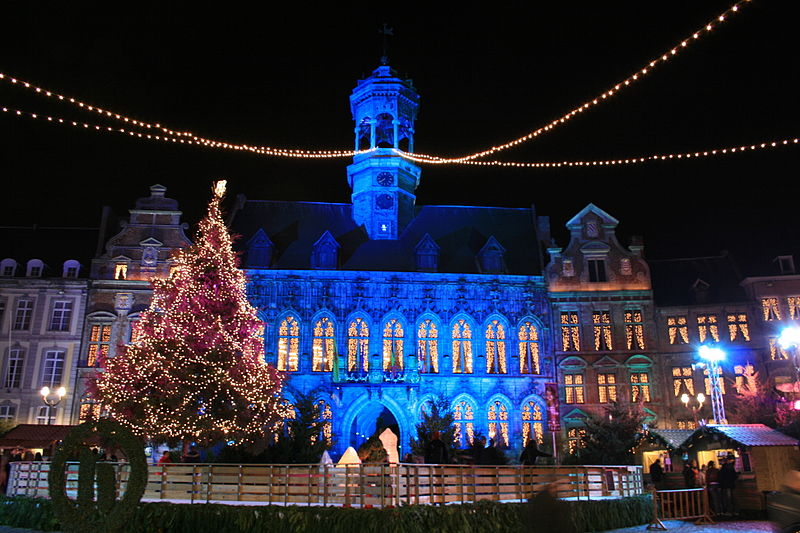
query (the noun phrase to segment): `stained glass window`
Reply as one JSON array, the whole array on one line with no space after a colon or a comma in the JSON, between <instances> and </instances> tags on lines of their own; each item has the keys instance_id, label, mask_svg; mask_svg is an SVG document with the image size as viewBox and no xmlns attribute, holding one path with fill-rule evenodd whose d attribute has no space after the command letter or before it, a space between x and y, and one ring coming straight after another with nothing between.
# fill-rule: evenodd
<instances>
[{"instance_id":1,"label":"stained glass window","mask_svg":"<svg viewBox=\"0 0 800 533\"><path fill-rule=\"evenodd\" d=\"M383 370L399 370L403 368L403 342L404 334L403 327L400 321L396 319L391 319L384 324L383 335Z\"/></svg>"},{"instance_id":2,"label":"stained glass window","mask_svg":"<svg viewBox=\"0 0 800 533\"><path fill-rule=\"evenodd\" d=\"M610 313L609 311L594 311L592 315L594 336L595 349L599 351L607 351L612 350L612 339Z\"/></svg>"},{"instance_id":3,"label":"stained glass window","mask_svg":"<svg viewBox=\"0 0 800 533\"><path fill-rule=\"evenodd\" d=\"M761 299L762 305L763 319L766 321L772 321L781 320L781 315L779 306L779 302L778 298L771 297Z\"/></svg>"},{"instance_id":4,"label":"stained glass window","mask_svg":"<svg viewBox=\"0 0 800 533\"><path fill-rule=\"evenodd\" d=\"M332 371L335 358L335 339L333 322L327 317L323 317L314 325L312 348L312 370L316 372L327 372Z\"/></svg>"},{"instance_id":5,"label":"stained glass window","mask_svg":"<svg viewBox=\"0 0 800 533\"><path fill-rule=\"evenodd\" d=\"M454 405L454 441L460 447L464 447L472 444L474 437L474 408L465 400L461 400Z\"/></svg>"},{"instance_id":6,"label":"stained glass window","mask_svg":"<svg viewBox=\"0 0 800 533\"><path fill-rule=\"evenodd\" d=\"M453 373L472 373L472 335L469 323L464 319L459 319L453 326L453 330L452 334L453 342L452 348L453 368Z\"/></svg>"},{"instance_id":7,"label":"stained glass window","mask_svg":"<svg viewBox=\"0 0 800 533\"><path fill-rule=\"evenodd\" d=\"M488 424L488 430L489 438L494 439L495 443L501 444L505 446L509 445L508 411L506 406L501 401L497 400L490 404L487 412Z\"/></svg>"},{"instance_id":8,"label":"stained glass window","mask_svg":"<svg viewBox=\"0 0 800 533\"><path fill-rule=\"evenodd\" d=\"M544 444L543 425L543 412L540 406L533 401L529 401L522 407L522 422L523 446L527 444L531 438L534 438L538 444Z\"/></svg>"},{"instance_id":9,"label":"stained glass window","mask_svg":"<svg viewBox=\"0 0 800 533\"><path fill-rule=\"evenodd\" d=\"M706 342L709 338L715 342L719 342L719 335L717 315L710 314L708 315L698 315L697 317L698 331L700 343Z\"/></svg>"},{"instance_id":10,"label":"stained glass window","mask_svg":"<svg viewBox=\"0 0 800 533\"><path fill-rule=\"evenodd\" d=\"M561 321L560 319L562 339L562 351L580 351L580 335L578 317L578 313L573 311L568 311L560 313Z\"/></svg>"},{"instance_id":11,"label":"stained glass window","mask_svg":"<svg viewBox=\"0 0 800 533\"><path fill-rule=\"evenodd\" d=\"M581 404L585 403L584 378L583 374L564 374L565 392L565 403L570 404Z\"/></svg>"},{"instance_id":12,"label":"stained glass window","mask_svg":"<svg viewBox=\"0 0 800 533\"><path fill-rule=\"evenodd\" d=\"M728 314L727 319L730 338L731 341L735 341L739 339L746 341L750 341L749 328L747 320L747 315L744 313L735 313L733 314Z\"/></svg>"},{"instance_id":13,"label":"stained glass window","mask_svg":"<svg viewBox=\"0 0 800 533\"><path fill-rule=\"evenodd\" d=\"M645 349L644 335L643 330L643 321L642 312L639 310L625 310L624 315L625 320L626 340L628 349L641 350Z\"/></svg>"},{"instance_id":14,"label":"stained glass window","mask_svg":"<svg viewBox=\"0 0 800 533\"><path fill-rule=\"evenodd\" d=\"M278 356L278 370L283 371L298 371L299 336L299 325L297 320L292 316L287 316L281 321L279 329Z\"/></svg>"},{"instance_id":15,"label":"stained glass window","mask_svg":"<svg viewBox=\"0 0 800 533\"><path fill-rule=\"evenodd\" d=\"M520 374L540 374L538 330L531 322L527 321L520 326L518 336L519 344Z\"/></svg>"},{"instance_id":16,"label":"stained glass window","mask_svg":"<svg viewBox=\"0 0 800 533\"><path fill-rule=\"evenodd\" d=\"M419 363L419 371L423 373L438 373L439 354L438 353L438 330L435 322L429 319L425 319L419 324L418 331L418 338L417 355Z\"/></svg>"},{"instance_id":17,"label":"stained glass window","mask_svg":"<svg viewBox=\"0 0 800 533\"><path fill-rule=\"evenodd\" d=\"M687 392L690 396L694 396L694 389L693 372L691 366L687 366L683 367L673 367L672 370L674 395L678 397Z\"/></svg>"},{"instance_id":18,"label":"stained glass window","mask_svg":"<svg viewBox=\"0 0 800 533\"><path fill-rule=\"evenodd\" d=\"M348 332L348 371L368 371L369 367L368 349L369 339L369 327L365 321L361 318L356 318L349 323Z\"/></svg>"},{"instance_id":19,"label":"stained glass window","mask_svg":"<svg viewBox=\"0 0 800 533\"><path fill-rule=\"evenodd\" d=\"M487 373L507 373L506 362L506 354L505 327L499 320L493 320L487 325L486 332L486 369Z\"/></svg>"},{"instance_id":20,"label":"stained glass window","mask_svg":"<svg viewBox=\"0 0 800 533\"><path fill-rule=\"evenodd\" d=\"M597 375L599 402L602 403L609 403L617 400L617 392L616 375L612 373L601 373Z\"/></svg>"},{"instance_id":21,"label":"stained glass window","mask_svg":"<svg viewBox=\"0 0 800 533\"><path fill-rule=\"evenodd\" d=\"M689 341L688 335L687 316L668 316L667 320L669 343L673 345L676 344L687 344Z\"/></svg>"},{"instance_id":22,"label":"stained glass window","mask_svg":"<svg viewBox=\"0 0 800 533\"><path fill-rule=\"evenodd\" d=\"M631 398L632 402L642 401L643 402L650 402L651 400L649 373L645 372L635 372L630 374Z\"/></svg>"}]
</instances>

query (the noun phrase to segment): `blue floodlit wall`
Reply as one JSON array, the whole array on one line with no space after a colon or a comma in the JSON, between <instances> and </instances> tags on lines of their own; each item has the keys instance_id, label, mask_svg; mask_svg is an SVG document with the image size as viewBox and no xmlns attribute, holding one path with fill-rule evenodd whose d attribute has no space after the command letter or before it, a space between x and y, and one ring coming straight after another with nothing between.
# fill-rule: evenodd
<instances>
[{"instance_id":1,"label":"blue floodlit wall","mask_svg":"<svg viewBox=\"0 0 800 533\"><path fill-rule=\"evenodd\" d=\"M473 424L474 431L488 437L491 405L497 418L506 416L510 449L522 446L523 409L535 404L544 415L540 428L547 429L544 384L554 380L549 310L543 278L539 276L395 272L247 269L249 297L266 323L265 340L267 362L277 366L280 325L290 315L299 324L298 369L287 373L286 396L290 401L297 392L310 393L330 406L333 429L333 453L338 456L350 445L358 447L374 430L375 419L385 409L392 414L398 425L401 457L410 451L409 440L414 437L423 404L434 395L446 395L454 405L461 404L464 418L471 410L471 418L462 422ZM313 326L321 317L327 317L334 325L339 371L313 371ZM349 373L347 367L348 324L359 317L369 325L369 343L370 371ZM417 327L428 318L438 326L439 373L420 372L417 368ZM470 323L472 332L473 374L453 373L452 325L462 319ZM404 359L402 370L383 370L381 365L384 324L396 318L403 327ZM540 374L521 374L517 336L520 325L527 322L536 326L539 336ZM494 319L505 327L506 374L487 373L485 330Z\"/></svg>"}]
</instances>

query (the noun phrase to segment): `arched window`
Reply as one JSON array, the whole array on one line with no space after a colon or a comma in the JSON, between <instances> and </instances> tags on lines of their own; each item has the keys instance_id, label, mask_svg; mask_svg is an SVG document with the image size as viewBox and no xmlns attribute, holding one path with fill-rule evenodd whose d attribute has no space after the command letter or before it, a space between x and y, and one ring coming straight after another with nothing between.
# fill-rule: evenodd
<instances>
[{"instance_id":1,"label":"arched window","mask_svg":"<svg viewBox=\"0 0 800 533\"><path fill-rule=\"evenodd\" d=\"M318 412L318 422L321 422L322 428L322 437L327 445L332 444L332 410L329 404L320 398L317 403L319 411Z\"/></svg>"},{"instance_id":2,"label":"arched window","mask_svg":"<svg viewBox=\"0 0 800 533\"><path fill-rule=\"evenodd\" d=\"M503 374L507 372L506 363L506 357L505 326L498 320L491 320L487 326L486 331L486 369L487 373L501 373Z\"/></svg>"},{"instance_id":3,"label":"arched window","mask_svg":"<svg viewBox=\"0 0 800 533\"><path fill-rule=\"evenodd\" d=\"M390 319L385 323L383 333L383 370L399 370L403 368L403 341L404 333L402 323L397 319Z\"/></svg>"},{"instance_id":4,"label":"arched window","mask_svg":"<svg viewBox=\"0 0 800 533\"><path fill-rule=\"evenodd\" d=\"M496 444L500 444L506 447L509 446L508 410L501 400L496 400L489 405L487 414L488 424L488 432L489 438L494 439Z\"/></svg>"},{"instance_id":5,"label":"arched window","mask_svg":"<svg viewBox=\"0 0 800 533\"><path fill-rule=\"evenodd\" d=\"M453 326L452 336L453 340L452 345L453 373L472 373L472 333L469 323L464 319L459 319Z\"/></svg>"},{"instance_id":6,"label":"arched window","mask_svg":"<svg viewBox=\"0 0 800 533\"><path fill-rule=\"evenodd\" d=\"M348 371L357 371L359 370L368 371L369 367L368 354L369 332L369 327L365 321L359 317L350 322L348 329Z\"/></svg>"},{"instance_id":7,"label":"arched window","mask_svg":"<svg viewBox=\"0 0 800 533\"><path fill-rule=\"evenodd\" d=\"M297 412L293 403L289 399L283 398L280 403L279 412L281 414L282 418L278 425L278 430L275 434L275 441L277 441L279 437L278 433L282 433L287 436L292 436L292 429L290 423L297 418Z\"/></svg>"},{"instance_id":8,"label":"arched window","mask_svg":"<svg viewBox=\"0 0 800 533\"><path fill-rule=\"evenodd\" d=\"M313 340L312 351L313 355L312 366L312 370L316 372L325 372L332 371L335 354L335 348L334 327L332 321L327 317L322 317L316 322L313 332Z\"/></svg>"},{"instance_id":9,"label":"arched window","mask_svg":"<svg viewBox=\"0 0 800 533\"><path fill-rule=\"evenodd\" d=\"M543 431L543 413L541 408L534 400L529 400L523 405L522 412L522 425L523 445L526 445L533 437L540 446L544 442Z\"/></svg>"},{"instance_id":10,"label":"arched window","mask_svg":"<svg viewBox=\"0 0 800 533\"><path fill-rule=\"evenodd\" d=\"M298 371L299 334L299 325L297 319L292 316L287 316L281 321L279 331L278 360L278 370L283 371Z\"/></svg>"},{"instance_id":11,"label":"arched window","mask_svg":"<svg viewBox=\"0 0 800 533\"><path fill-rule=\"evenodd\" d=\"M540 374L539 349L538 329L530 321L526 321L520 326L518 335L519 345L519 352L520 374Z\"/></svg>"},{"instance_id":12,"label":"arched window","mask_svg":"<svg viewBox=\"0 0 800 533\"><path fill-rule=\"evenodd\" d=\"M435 322L430 319L425 319L419 324L418 331L418 348L417 353L419 364L419 371L423 373L438 373L438 330Z\"/></svg>"},{"instance_id":13,"label":"arched window","mask_svg":"<svg viewBox=\"0 0 800 533\"><path fill-rule=\"evenodd\" d=\"M459 447L465 447L472 444L474 437L474 408L465 398L455 403L453 409L455 434L454 435L454 440Z\"/></svg>"}]
</instances>

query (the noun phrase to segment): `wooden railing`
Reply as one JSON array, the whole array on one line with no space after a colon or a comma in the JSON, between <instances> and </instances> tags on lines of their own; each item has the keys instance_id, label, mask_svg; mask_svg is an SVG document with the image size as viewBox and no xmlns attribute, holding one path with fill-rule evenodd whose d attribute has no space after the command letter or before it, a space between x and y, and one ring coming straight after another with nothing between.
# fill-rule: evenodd
<instances>
[{"instance_id":1,"label":"wooden railing","mask_svg":"<svg viewBox=\"0 0 800 533\"><path fill-rule=\"evenodd\" d=\"M654 508L653 519L647 529L667 530L662 520L677 520L696 519L695 524L707 523L706 524L714 523L710 515L708 492L705 488L696 488L692 489L661 490L653 492L653 504Z\"/></svg>"},{"instance_id":2,"label":"wooden railing","mask_svg":"<svg viewBox=\"0 0 800 533\"><path fill-rule=\"evenodd\" d=\"M376 506L462 502L474 502L482 500L509 501L526 499L549 483L557 483L559 497L581 499L630 496L643 493L642 470L639 466L479 466L402 464L398 465L356 465L345 467L322 465L284 465L166 464L150 466L144 499L153 501L164 500L188 502L250 502L262 504L286 504ZM11 464L7 495L48 496L47 477L51 465L47 462L16 462ZM67 467L67 494L75 498L77 489L78 465L70 462ZM129 473L129 465L116 462L117 488L120 494L124 493Z\"/></svg>"}]
</instances>

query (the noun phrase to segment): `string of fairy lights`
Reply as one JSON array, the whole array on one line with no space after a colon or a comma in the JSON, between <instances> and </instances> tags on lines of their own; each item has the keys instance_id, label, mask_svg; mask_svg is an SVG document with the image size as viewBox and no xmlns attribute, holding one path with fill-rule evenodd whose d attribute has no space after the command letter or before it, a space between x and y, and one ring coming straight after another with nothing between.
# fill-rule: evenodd
<instances>
[{"instance_id":1,"label":"string of fairy lights","mask_svg":"<svg viewBox=\"0 0 800 533\"><path fill-rule=\"evenodd\" d=\"M478 152L458 157L450 158L391 149L397 154L408 160L422 164L455 164L500 167L531 168L554 168L623 165L639 164L656 161L679 160L742 153L747 151L768 149L797 144L799 139L783 139L746 145L682 152L659 153L642 156L609 159L520 162L479 159L533 140L566 123L576 116L603 103L646 76L726 21L752 0L739 0L688 37L608 89L541 127L523 136ZM135 138L229 150L242 151L264 156L319 159L349 157L370 152L376 149L360 150L309 150L253 145L223 141L199 136L189 131L182 131L170 128L159 123L153 123L130 117L42 87L0 71L0 80L31 91L40 95L73 105L82 111L94 113L104 118L125 123L127 127L117 127L73 120L6 107L1 108L4 113L97 132L124 134Z\"/></svg>"}]
</instances>

